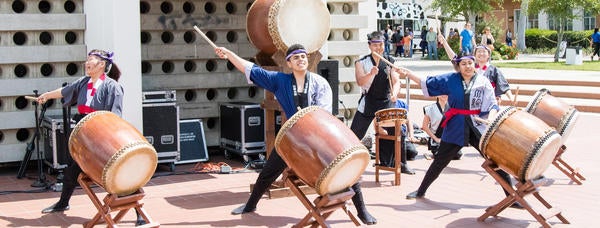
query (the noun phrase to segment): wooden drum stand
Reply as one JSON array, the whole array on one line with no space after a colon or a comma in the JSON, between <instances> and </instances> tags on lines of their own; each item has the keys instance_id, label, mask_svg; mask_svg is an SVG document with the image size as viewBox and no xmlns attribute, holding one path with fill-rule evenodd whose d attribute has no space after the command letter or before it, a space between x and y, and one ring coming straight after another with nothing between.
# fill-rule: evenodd
<instances>
[{"instance_id":1,"label":"wooden drum stand","mask_svg":"<svg viewBox=\"0 0 600 228\"><path fill-rule=\"evenodd\" d=\"M511 205L516 202L520 203L537 221L541 223L543 227L548 228L552 226L546 221L552 217L556 217L565 224L570 224L568 220L562 216L560 209L554 208L544 199L540 196L538 187L539 187L545 183L543 181L529 180L524 183L518 182L516 191L510 184L505 181L494 171L500 168L492 161L486 158L485 159L486 161L481 165L509 194L507 197L495 205L487 208L485 213L477 219L482 222L487 218L491 216L496 216ZM524 196L531 194L543 204L548 210L544 213L538 213L525 201Z\"/></svg>"},{"instance_id":2,"label":"wooden drum stand","mask_svg":"<svg viewBox=\"0 0 600 228\"><path fill-rule=\"evenodd\" d=\"M386 134L381 133L380 129L382 128L380 121L374 121L375 135L375 152L376 156L375 161L375 181L379 184L379 176L380 170L390 171L394 172L394 178L393 185L399 186L401 182L400 178L401 174L401 165L402 167L401 158L402 155L401 150L402 150L401 143L402 132L401 125L406 122L406 119L396 119L389 123L393 123L395 128L393 134L388 133ZM394 167L389 167L381 164L380 153L381 149L379 143L380 140L394 140Z\"/></svg>"},{"instance_id":3,"label":"wooden drum stand","mask_svg":"<svg viewBox=\"0 0 600 228\"><path fill-rule=\"evenodd\" d=\"M91 179L86 174L82 172L77 179L79 183L94 205L97 208L98 212L89 222L84 223L83 227L89 228L93 227L97 224L101 223L100 219L103 219L106 223L108 227L119 227L115 224L118 223L128 211L129 209L134 208L142 217L145 220L146 224L138 227L159 227L160 224L153 222L142 207L143 203L138 202L146 195L141 187L137 192L130 195L120 197L115 194L107 194L102 202L98 198L91 188L92 185L96 184L100 186ZM117 215L113 218L110 213L118 211Z\"/></svg>"},{"instance_id":4,"label":"wooden drum stand","mask_svg":"<svg viewBox=\"0 0 600 228\"><path fill-rule=\"evenodd\" d=\"M566 175L573 181L579 185L582 185L582 181L587 179L581 175L578 168L576 169L573 168L562 159L561 156L566 150L568 148L564 145L562 145L559 149L552 163L555 166L562 172Z\"/></svg>"},{"instance_id":5,"label":"wooden drum stand","mask_svg":"<svg viewBox=\"0 0 600 228\"><path fill-rule=\"evenodd\" d=\"M354 191L350 188L340 193L334 194L328 194L323 196L319 196L312 202L307 198L305 194L299 187L305 185L289 167L284 173L283 178L285 184L303 204L309 212L306 215L300 222L292 227L304 227L308 226L315 227L321 226L322 227L331 227L324 222L335 210L340 209L345 213L346 213L351 220L356 226L360 225L359 221L356 218L346 207L346 201L350 200L355 195Z\"/></svg>"}]
</instances>

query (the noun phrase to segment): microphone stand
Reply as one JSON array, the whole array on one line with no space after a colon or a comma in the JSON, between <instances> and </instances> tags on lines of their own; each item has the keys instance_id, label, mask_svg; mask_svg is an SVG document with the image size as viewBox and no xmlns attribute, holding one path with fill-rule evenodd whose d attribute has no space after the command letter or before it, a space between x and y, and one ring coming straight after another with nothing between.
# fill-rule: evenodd
<instances>
[{"instance_id":1,"label":"microphone stand","mask_svg":"<svg viewBox=\"0 0 600 228\"><path fill-rule=\"evenodd\" d=\"M32 143L34 142L37 155L38 175L38 179L31 184L31 187L46 187L48 186L48 182L45 175L43 173L43 167L42 154L39 148L40 128L40 123L45 113L46 109L46 105L42 105L42 108L40 113L38 115L38 106L39 106L38 102L33 102L35 109L34 114L35 112L36 128L36 129ZM36 97L38 96L38 92L39 91L35 90L33 91Z\"/></svg>"}]
</instances>

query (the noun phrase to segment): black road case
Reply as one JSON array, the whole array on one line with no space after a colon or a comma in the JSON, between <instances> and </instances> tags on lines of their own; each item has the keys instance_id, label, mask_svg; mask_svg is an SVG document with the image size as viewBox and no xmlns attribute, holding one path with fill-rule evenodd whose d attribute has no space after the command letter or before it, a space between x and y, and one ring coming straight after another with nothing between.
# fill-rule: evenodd
<instances>
[{"instance_id":1,"label":"black road case","mask_svg":"<svg viewBox=\"0 0 600 228\"><path fill-rule=\"evenodd\" d=\"M248 156L246 155L263 153L266 151L266 147L264 139L264 111L259 104L244 102L223 103L220 107L220 144L225 153L225 157L231 157L230 152L234 152L243 156L245 161L248 162Z\"/></svg>"},{"instance_id":2,"label":"black road case","mask_svg":"<svg viewBox=\"0 0 600 228\"><path fill-rule=\"evenodd\" d=\"M144 98L142 106L143 110L143 132L144 136L157 152L158 159L158 163L169 163L173 171L175 162L179 160L180 156L179 127L179 109L175 102L165 102L163 98L155 100L151 99L146 99L151 95L164 94L160 97L169 96L170 92L160 91L155 91L151 92L143 92Z\"/></svg>"},{"instance_id":3,"label":"black road case","mask_svg":"<svg viewBox=\"0 0 600 228\"><path fill-rule=\"evenodd\" d=\"M203 127L203 123L201 119L188 119L186 120L180 120L180 132L179 136L180 140L180 160L175 163L177 164L183 164L188 163L208 161L209 159Z\"/></svg>"},{"instance_id":4,"label":"black road case","mask_svg":"<svg viewBox=\"0 0 600 228\"><path fill-rule=\"evenodd\" d=\"M39 148L44 151L44 161L51 169L58 170L65 168L67 164L69 156L68 143L68 136L65 134L63 126L63 118L61 114L56 116L45 116L42 121L41 128L41 134L43 142L43 147ZM71 121L71 129L75 128L75 123Z\"/></svg>"}]
</instances>

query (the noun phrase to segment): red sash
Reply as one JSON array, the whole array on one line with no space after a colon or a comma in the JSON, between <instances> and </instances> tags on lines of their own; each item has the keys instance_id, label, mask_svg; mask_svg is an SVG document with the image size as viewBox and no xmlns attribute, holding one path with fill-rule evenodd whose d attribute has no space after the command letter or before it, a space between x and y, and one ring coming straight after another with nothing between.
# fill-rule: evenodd
<instances>
[{"instance_id":1,"label":"red sash","mask_svg":"<svg viewBox=\"0 0 600 228\"><path fill-rule=\"evenodd\" d=\"M441 125L441 127L445 127L448 121L456 115L473 115L480 114L481 111L479 110L469 110L453 108L451 108L444 114L445 118L445 119Z\"/></svg>"}]
</instances>

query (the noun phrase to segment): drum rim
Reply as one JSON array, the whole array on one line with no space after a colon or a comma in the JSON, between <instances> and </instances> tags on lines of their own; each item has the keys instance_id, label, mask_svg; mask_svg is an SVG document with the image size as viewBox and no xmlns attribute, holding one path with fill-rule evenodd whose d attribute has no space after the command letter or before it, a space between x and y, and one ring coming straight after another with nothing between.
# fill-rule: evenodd
<instances>
[{"instance_id":1,"label":"drum rim","mask_svg":"<svg viewBox=\"0 0 600 228\"><path fill-rule=\"evenodd\" d=\"M579 115L578 114L578 110L576 109L572 106L571 105L568 111L567 111L565 115L563 115L556 129L561 136L563 136L569 126L577 120Z\"/></svg>"},{"instance_id":2,"label":"drum rim","mask_svg":"<svg viewBox=\"0 0 600 228\"><path fill-rule=\"evenodd\" d=\"M375 114L374 114L376 122L379 122L381 118L380 114L381 115L384 113L395 111L399 111L403 113L403 117L405 118L399 118L402 119L407 119L407 116L408 110L403 108L387 108L375 112Z\"/></svg>"},{"instance_id":3,"label":"drum rim","mask_svg":"<svg viewBox=\"0 0 600 228\"><path fill-rule=\"evenodd\" d=\"M485 153L487 146L487 142L495 133L501 123L517 111L517 109L516 108L511 106L501 111L494 120L494 121L489 124L485 132L482 136L479 143L479 148L482 153L481 154L485 155L487 159L488 158L490 157Z\"/></svg>"},{"instance_id":4,"label":"drum rim","mask_svg":"<svg viewBox=\"0 0 600 228\"><path fill-rule=\"evenodd\" d=\"M549 90L545 88L543 88L536 92L535 96L534 94L534 99L525 107L525 111L526 111L529 113L534 113L542 99L546 94L551 94Z\"/></svg>"},{"instance_id":5,"label":"drum rim","mask_svg":"<svg viewBox=\"0 0 600 228\"><path fill-rule=\"evenodd\" d=\"M283 39L283 37L279 33L274 31L279 31L278 26L279 28L279 23L275 20L270 19L279 15L279 10L281 7L287 0L275 0L271 6L269 10L268 17L268 31L270 36L273 41L273 43L278 50L282 50L284 53L289 48ZM321 43L319 47L313 50L312 47L306 46L309 44L303 44L307 50L308 54L320 50L327 40L327 36L325 36ZM327 27L328 34L331 29L330 22L331 14L330 14L324 1L319 1L322 6L325 6L320 10L324 10L330 15L327 19L327 23L323 22L323 24L327 24L328 28Z\"/></svg>"},{"instance_id":6,"label":"drum rim","mask_svg":"<svg viewBox=\"0 0 600 228\"><path fill-rule=\"evenodd\" d=\"M305 115L311 112L321 109L320 107L316 106L310 106L300 110L297 112L282 125L276 137L274 145L276 149L277 148L284 136L290 128L292 128L295 123Z\"/></svg>"},{"instance_id":7,"label":"drum rim","mask_svg":"<svg viewBox=\"0 0 600 228\"><path fill-rule=\"evenodd\" d=\"M551 142L550 139L557 136L560 137L560 136L553 128L548 128L543 137L538 138L534 144L533 143L533 148L526 157L524 164L520 169L518 178L523 182L529 180L527 177L529 168L533 166L536 161L538 161L542 151L541 152L542 148L546 148Z\"/></svg>"},{"instance_id":8,"label":"drum rim","mask_svg":"<svg viewBox=\"0 0 600 228\"><path fill-rule=\"evenodd\" d=\"M321 195L327 194L329 192L324 192L321 185L328 178L330 173L333 169L333 168L339 166L337 165L345 162L348 161L349 155L362 151L368 155L368 149L363 145L356 145L352 147L337 155L335 159L328 165L325 168L320 174L315 184L315 188L318 194ZM363 167L363 172L366 167L367 166ZM360 174L359 176L356 178L360 178ZM366 164L368 165L368 161Z\"/></svg>"},{"instance_id":9,"label":"drum rim","mask_svg":"<svg viewBox=\"0 0 600 228\"><path fill-rule=\"evenodd\" d=\"M121 161L124 156L123 155L135 150L142 148L148 148L155 151L154 147L146 141L134 141L124 146L111 156L104 166L102 173L102 186L106 189L107 193L113 190L108 188L112 187L107 185L109 178L108 174L111 170L108 169L115 164ZM155 163L155 169L158 161L158 157L154 156ZM131 193L123 193L123 195L127 195Z\"/></svg>"}]
</instances>

